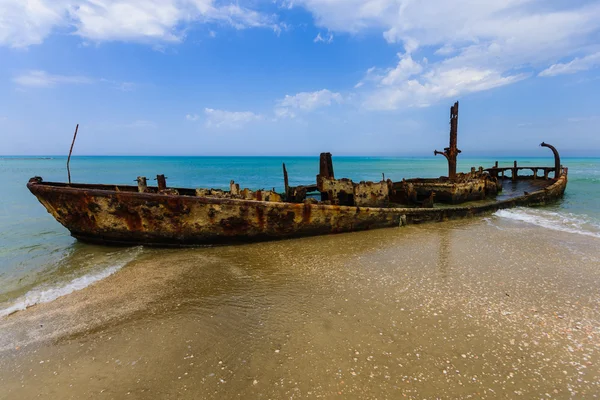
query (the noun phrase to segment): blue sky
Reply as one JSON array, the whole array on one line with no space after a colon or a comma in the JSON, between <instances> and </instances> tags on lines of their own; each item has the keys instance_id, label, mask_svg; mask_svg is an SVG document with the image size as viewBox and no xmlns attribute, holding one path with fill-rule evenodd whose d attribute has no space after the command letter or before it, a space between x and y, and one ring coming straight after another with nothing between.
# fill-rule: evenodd
<instances>
[{"instance_id":1,"label":"blue sky","mask_svg":"<svg viewBox=\"0 0 600 400\"><path fill-rule=\"evenodd\" d=\"M76 122L81 126L74 154L147 155L315 155L324 150L337 155L427 155L447 145L449 108L455 100L460 100L459 145L465 155L547 155L537 147L542 140L554 144L564 155L598 156L600 149L600 3L596 1L512 0L427 0L1 0L0 9L0 155L51 155L67 153Z\"/></svg>"}]
</instances>

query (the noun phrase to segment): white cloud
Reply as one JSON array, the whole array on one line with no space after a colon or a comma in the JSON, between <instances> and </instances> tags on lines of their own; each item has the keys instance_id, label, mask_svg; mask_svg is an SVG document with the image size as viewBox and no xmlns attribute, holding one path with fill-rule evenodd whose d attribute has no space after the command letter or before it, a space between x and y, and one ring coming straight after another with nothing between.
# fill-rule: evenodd
<instances>
[{"instance_id":1,"label":"white cloud","mask_svg":"<svg viewBox=\"0 0 600 400\"><path fill-rule=\"evenodd\" d=\"M223 5L216 5L216 0L1 0L0 5L0 46L23 47L40 43L56 29L66 29L85 39L93 41L129 41L154 43L179 42L185 37L185 30L191 25L198 23L223 23L239 29L264 27L278 32L282 29L275 16L264 14L235 4Z\"/></svg>"},{"instance_id":2,"label":"white cloud","mask_svg":"<svg viewBox=\"0 0 600 400\"><path fill-rule=\"evenodd\" d=\"M540 73L539 76L546 77L559 75L564 74L570 74L591 69L595 67L600 66L600 52L596 52L598 53L591 54L582 58L576 58L571 61L567 63L560 63L554 64Z\"/></svg>"},{"instance_id":3,"label":"white cloud","mask_svg":"<svg viewBox=\"0 0 600 400\"><path fill-rule=\"evenodd\" d=\"M199 119L199 115L195 114L187 114L186 116L186 120L194 122L198 120Z\"/></svg>"},{"instance_id":4,"label":"white cloud","mask_svg":"<svg viewBox=\"0 0 600 400\"><path fill-rule=\"evenodd\" d=\"M492 68L469 66L459 66L450 60L430 65L425 58L420 62L414 61L409 53L398 54L400 60L395 68L389 68L385 70L370 68L361 82L355 85L355 89L360 89L365 98L363 105L366 109L385 110L391 110L407 107L425 107L447 98L456 98L466 94L486 90L513 83L528 77L527 73L513 73L503 74L501 70Z\"/></svg>"},{"instance_id":5,"label":"white cloud","mask_svg":"<svg viewBox=\"0 0 600 400\"><path fill-rule=\"evenodd\" d=\"M48 88L55 87L59 85L67 85L96 84L100 83L121 91L126 92L132 91L137 87L137 83L117 81L103 78L98 79L77 75L69 75L51 74L42 70L29 70L31 71L26 71L14 77L13 80L16 84L22 87L37 88Z\"/></svg>"},{"instance_id":6,"label":"white cloud","mask_svg":"<svg viewBox=\"0 0 600 400\"><path fill-rule=\"evenodd\" d=\"M341 94L339 93L332 92L326 89L313 92L302 92L292 96L286 94L285 98L280 101L280 106L308 110L312 110L321 106L328 106L335 102L340 103L343 99Z\"/></svg>"},{"instance_id":7,"label":"white cloud","mask_svg":"<svg viewBox=\"0 0 600 400\"><path fill-rule=\"evenodd\" d=\"M510 39L531 36L536 40L546 35L552 39L572 35L579 32L597 29L599 6L591 2L583 6L566 6L562 4L554 9L543 0L507 0L501 1L457 0L450 2L443 0L430 0L426 3L412 0L294 0L292 4L302 6L312 12L318 25L333 31L355 33L373 28L381 30L387 40L391 42L410 41L412 46L417 43L422 46L450 43L476 42L485 39ZM567 28L566 33L556 28Z\"/></svg>"},{"instance_id":8,"label":"white cloud","mask_svg":"<svg viewBox=\"0 0 600 400\"><path fill-rule=\"evenodd\" d=\"M590 49L597 51L596 38L600 31L600 2L586 0L575 2L549 2L542 0L456 0L449 2L445 0L430 0L426 2L410 0L293 0L290 4L303 7L313 14L316 25L329 31L350 33L379 32L388 43L402 43L405 53L395 68L380 68L355 85L369 96L366 104L370 107L392 109L406 105L425 105L440 99L514 83L562 58L575 54L585 54L565 65L559 64L544 71L542 76L592 68L600 63ZM434 51L437 57L433 63L418 62L413 59L418 51L424 48Z\"/></svg>"},{"instance_id":9,"label":"white cloud","mask_svg":"<svg viewBox=\"0 0 600 400\"><path fill-rule=\"evenodd\" d=\"M88 84L93 83L93 80L87 77L83 76L53 75L41 70L32 70L19 75L14 78L14 82L21 86L43 88L53 87L60 84Z\"/></svg>"},{"instance_id":10,"label":"white cloud","mask_svg":"<svg viewBox=\"0 0 600 400\"><path fill-rule=\"evenodd\" d=\"M467 67L446 69L438 67L430 70L417 78L400 80L390 79L390 76L397 70L392 70L380 80L379 85L368 94L364 104L366 108L371 109L391 110L406 107L426 107L440 100L448 98L456 98L464 94L486 90L516 82L526 78L527 74L519 74L503 76L500 72L492 69L479 69Z\"/></svg>"},{"instance_id":11,"label":"white cloud","mask_svg":"<svg viewBox=\"0 0 600 400\"><path fill-rule=\"evenodd\" d=\"M400 60L396 68L389 71L386 75L380 82L384 85L391 85L399 83L404 81L408 78L420 73L423 69L423 66L413 60L409 53L403 55L398 53Z\"/></svg>"},{"instance_id":12,"label":"white cloud","mask_svg":"<svg viewBox=\"0 0 600 400\"><path fill-rule=\"evenodd\" d=\"M180 37L178 32L174 29L183 16L176 3L171 1L141 0L125 1L98 0L94 1L84 1L72 7L69 11L71 22L75 25L77 34L84 38L96 41L109 40L125 40L158 39L162 41L178 41Z\"/></svg>"},{"instance_id":13,"label":"white cloud","mask_svg":"<svg viewBox=\"0 0 600 400\"><path fill-rule=\"evenodd\" d=\"M0 3L0 45L8 45L12 47L24 47L29 45L41 43L44 39L54 28L62 25L66 17L68 2L63 0L49 1L21 0L2 0Z\"/></svg>"},{"instance_id":14,"label":"white cloud","mask_svg":"<svg viewBox=\"0 0 600 400\"><path fill-rule=\"evenodd\" d=\"M206 124L207 127L224 128L230 128L234 129L239 128L249 123L263 120L263 116L249 111L237 112L207 108L205 108Z\"/></svg>"},{"instance_id":15,"label":"white cloud","mask_svg":"<svg viewBox=\"0 0 600 400\"><path fill-rule=\"evenodd\" d=\"M285 117L294 118L296 115L296 110L311 111L321 107L331 106L334 103L343 103L343 96L339 93L332 92L326 89L313 92L302 92L292 96L286 95L283 99L279 101L275 109L275 114L279 117Z\"/></svg>"},{"instance_id":16,"label":"white cloud","mask_svg":"<svg viewBox=\"0 0 600 400\"><path fill-rule=\"evenodd\" d=\"M284 118L294 118L296 117L296 113L290 109L288 108L282 108L279 107L275 108L274 112L277 118L283 119Z\"/></svg>"},{"instance_id":17,"label":"white cloud","mask_svg":"<svg viewBox=\"0 0 600 400\"><path fill-rule=\"evenodd\" d=\"M318 34L313 41L316 43L321 42L328 44L330 44L332 43L334 38L332 33L328 33L328 34L325 38L320 34L322 33L318 33Z\"/></svg>"},{"instance_id":18,"label":"white cloud","mask_svg":"<svg viewBox=\"0 0 600 400\"><path fill-rule=\"evenodd\" d=\"M218 21L228 23L236 29L257 28L269 28L277 33L281 32L282 26L276 22L276 16L264 14L254 10L243 8L238 5L230 4L230 5L219 7L209 7L202 17L206 20ZM214 0L203 0L212 3ZM196 1L203 1L201 0L193 0Z\"/></svg>"},{"instance_id":19,"label":"white cloud","mask_svg":"<svg viewBox=\"0 0 600 400\"><path fill-rule=\"evenodd\" d=\"M457 49L453 46L447 43L448 44L445 44L434 52L435 55L445 56L450 55L456 53Z\"/></svg>"}]
</instances>

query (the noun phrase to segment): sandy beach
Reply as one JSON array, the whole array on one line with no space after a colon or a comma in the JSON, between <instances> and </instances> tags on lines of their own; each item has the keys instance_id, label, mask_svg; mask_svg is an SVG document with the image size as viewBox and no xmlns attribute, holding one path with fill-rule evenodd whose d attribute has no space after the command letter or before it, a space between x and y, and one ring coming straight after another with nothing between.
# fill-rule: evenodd
<instances>
[{"instance_id":1,"label":"sandy beach","mask_svg":"<svg viewBox=\"0 0 600 400\"><path fill-rule=\"evenodd\" d=\"M598 286L600 278L597 238L565 233L495 217L487 219L238 246L173 250L142 249L140 256L115 274L83 290L0 319L0 399L49 397L55 399L106 398L465 398L595 398L600 391Z\"/></svg>"}]
</instances>

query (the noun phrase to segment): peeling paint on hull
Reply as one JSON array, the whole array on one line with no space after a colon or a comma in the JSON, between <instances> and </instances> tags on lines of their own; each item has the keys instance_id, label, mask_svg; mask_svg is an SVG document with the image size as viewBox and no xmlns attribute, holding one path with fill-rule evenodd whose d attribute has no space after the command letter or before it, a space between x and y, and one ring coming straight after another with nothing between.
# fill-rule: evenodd
<instances>
[{"instance_id":1,"label":"peeling paint on hull","mask_svg":"<svg viewBox=\"0 0 600 400\"><path fill-rule=\"evenodd\" d=\"M33 177L27 186L50 213L78 239L89 242L120 245L183 246L263 241L392 227L397 227L408 224L443 221L483 215L501 209L519 206L542 205L562 197L567 183L567 168L563 168L559 178L543 189L518 197L490 203L440 208L381 208L357 207L315 204L301 204L203 197L154 193L138 193L135 187L116 186L49 183Z\"/></svg>"}]
</instances>

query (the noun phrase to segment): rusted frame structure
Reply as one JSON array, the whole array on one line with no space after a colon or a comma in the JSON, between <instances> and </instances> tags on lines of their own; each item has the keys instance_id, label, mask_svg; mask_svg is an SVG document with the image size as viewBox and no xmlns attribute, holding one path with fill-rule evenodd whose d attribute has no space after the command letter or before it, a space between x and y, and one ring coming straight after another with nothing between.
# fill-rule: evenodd
<instances>
[{"instance_id":1,"label":"rusted frame structure","mask_svg":"<svg viewBox=\"0 0 600 400\"><path fill-rule=\"evenodd\" d=\"M499 167L497 160L493 167L485 169L484 171L488 172L493 176L500 179L504 179L506 170L511 172L511 180L515 181L520 178L518 172L525 170L531 170L533 173L532 179L537 179L539 170L544 172L543 178L548 179L550 172L554 172L554 179L558 179L562 171L561 161L559 153L555 147L542 141L540 146L549 148L553 152L554 160L554 167L545 167L535 166L519 167L517 161L514 161L513 167ZM521 178L528 178L527 175Z\"/></svg>"}]
</instances>

